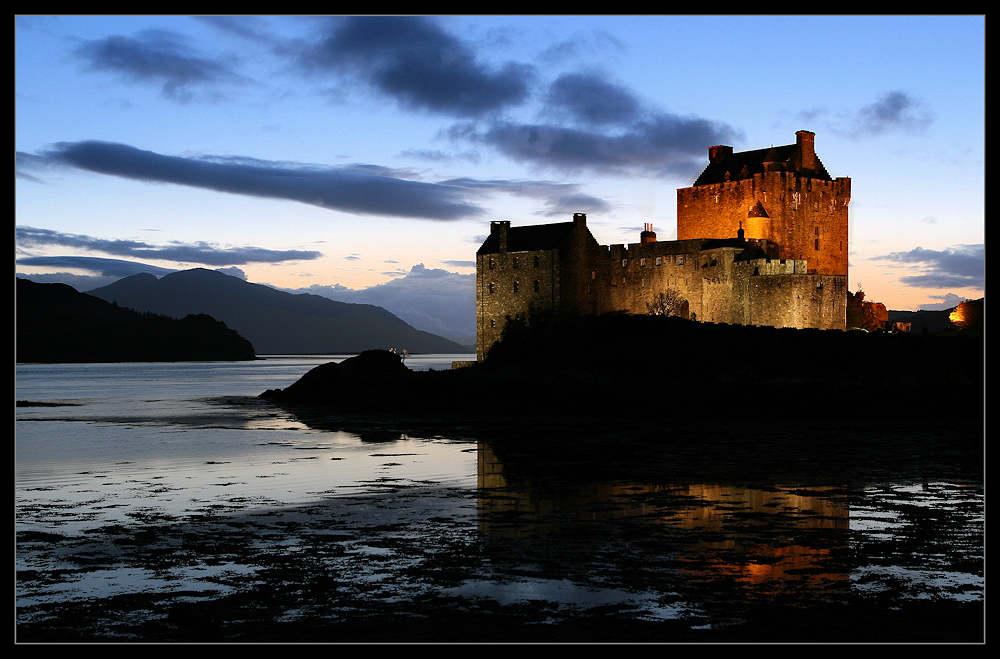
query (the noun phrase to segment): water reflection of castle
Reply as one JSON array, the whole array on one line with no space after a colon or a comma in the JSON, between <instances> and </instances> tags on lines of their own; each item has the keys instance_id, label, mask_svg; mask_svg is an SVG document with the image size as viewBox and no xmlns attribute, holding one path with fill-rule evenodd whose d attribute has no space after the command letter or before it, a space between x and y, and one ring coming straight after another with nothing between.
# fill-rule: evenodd
<instances>
[{"instance_id":1,"label":"water reflection of castle","mask_svg":"<svg viewBox=\"0 0 1000 659\"><path fill-rule=\"evenodd\" d=\"M720 484L653 484L626 482L588 484L556 491L540 491L527 482L506 476L503 463L487 444L480 443L478 452L479 528L485 536L507 539L557 535L579 524L637 518L640 522L666 527L678 541L671 546L676 552L677 575L704 581L727 578L774 593L791 587L804 592L813 588L826 592L831 584L848 580L848 573L833 567L832 552L847 546L849 510L832 495L831 488L760 487Z\"/></svg>"}]
</instances>

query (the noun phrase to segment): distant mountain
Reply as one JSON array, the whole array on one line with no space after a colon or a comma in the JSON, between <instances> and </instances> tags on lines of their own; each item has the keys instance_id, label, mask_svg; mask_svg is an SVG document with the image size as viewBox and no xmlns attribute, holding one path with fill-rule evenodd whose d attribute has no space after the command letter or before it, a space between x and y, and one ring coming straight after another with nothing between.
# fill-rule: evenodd
<instances>
[{"instance_id":1,"label":"distant mountain","mask_svg":"<svg viewBox=\"0 0 1000 659\"><path fill-rule=\"evenodd\" d=\"M15 319L15 349L17 363L69 363L157 361L222 361L251 360L256 358L252 344L224 324L206 315L189 315L180 319L123 308L93 296L81 293L66 284L42 284L18 278L16 282Z\"/></svg>"},{"instance_id":2,"label":"distant mountain","mask_svg":"<svg viewBox=\"0 0 1000 659\"><path fill-rule=\"evenodd\" d=\"M339 302L311 294L294 294L201 268L168 274L159 279L150 274L138 274L88 292L92 295L121 306L179 318L192 313L204 313L221 320L251 341L259 354L290 354L357 353L370 349L404 349L412 353L466 353L468 349L452 341L414 328L381 307Z\"/></svg>"}]
</instances>

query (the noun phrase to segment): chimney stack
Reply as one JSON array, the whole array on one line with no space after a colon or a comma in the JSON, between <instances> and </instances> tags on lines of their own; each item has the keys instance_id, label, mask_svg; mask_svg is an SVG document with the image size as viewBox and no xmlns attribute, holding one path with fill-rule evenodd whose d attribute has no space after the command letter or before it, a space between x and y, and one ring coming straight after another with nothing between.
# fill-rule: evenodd
<instances>
[{"instance_id":1,"label":"chimney stack","mask_svg":"<svg viewBox=\"0 0 1000 659\"><path fill-rule=\"evenodd\" d=\"M586 226L586 213L573 213L573 221L577 226L584 227Z\"/></svg>"},{"instance_id":2,"label":"chimney stack","mask_svg":"<svg viewBox=\"0 0 1000 659\"><path fill-rule=\"evenodd\" d=\"M814 141L815 133L804 130L796 131L796 144L799 149L800 157L800 167L804 170L817 170L817 160L814 145Z\"/></svg>"},{"instance_id":3,"label":"chimney stack","mask_svg":"<svg viewBox=\"0 0 1000 659\"><path fill-rule=\"evenodd\" d=\"M657 240L655 232L653 231L653 227L651 223L646 223L643 230L640 235L640 243L647 243L656 242Z\"/></svg>"},{"instance_id":4,"label":"chimney stack","mask_svg":"<svg viewBox=\"0 0 1000 659\"><path fill-rule=\"evenodd\" d=\"M490 224L491 234L495 233L498 235L499 247L499 253L507 253L507 244L508 232L510 225L510 221L492 221Z\"/></svg>"},{"instance_id":5,"label":"chimney stack","mask_svg":"<svg viewBox=\"0 0 1000 659\"><path fill-rule=\"evenodd\" d=\"M733 154L733 146L718 145L709 147L709 157L710 163L720 162Z\"/></svg>"}]
</instances>

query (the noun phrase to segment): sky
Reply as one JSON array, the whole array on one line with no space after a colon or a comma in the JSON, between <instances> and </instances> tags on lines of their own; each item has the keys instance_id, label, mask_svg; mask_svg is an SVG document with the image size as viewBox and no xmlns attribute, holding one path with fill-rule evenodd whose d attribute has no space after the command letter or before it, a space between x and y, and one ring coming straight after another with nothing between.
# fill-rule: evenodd
<instances>
[{"instance_id":1,"label":"sky","mask_svg":"<svg viewBox=\"0 0 1000 659\"><path fill-rule=\"evenodd\" d=\"M585 212L592 232L600 244L637 243L644 224L652 223L660 240L676 239L676 189L690 186L707 163L708 146L727 144L740 151L794 143L797 129L814 131L817 154L832 177L851 177L849 288L892 309L946 308L984 295L985 17L979 16L399 16L391 17L148 16L18 16L15 25L16 272L39 281L60 281L86 291L135 273L207 267L277 288L384 306L415 326L463 341L473 333L475 252L495 219L522 225L570 221L573 212Z\"/></svg>"}]
</instances>

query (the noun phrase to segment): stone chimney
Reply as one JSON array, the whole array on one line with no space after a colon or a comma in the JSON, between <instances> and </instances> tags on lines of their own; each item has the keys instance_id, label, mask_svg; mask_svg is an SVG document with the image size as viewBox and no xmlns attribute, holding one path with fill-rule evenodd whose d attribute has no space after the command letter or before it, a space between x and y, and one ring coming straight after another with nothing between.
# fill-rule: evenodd
<instances>
[{"instance_id":1,"label":"stone chimney","mask_svg":"<svg viewBox=\"0 0 1000 659\"><path fill-rule=\"evenodd\" d=\"M721 145L709 147L709 157L710 163L720 162L733 154L733 147Z\"/></svg>"},{"instance_id":2,"label":"stone chimney","mask_svg":"<svg viewBox=\"0 0 1000 659\"><path fill-rule=\"evenodd\" d=\"M507 253L507 245L508 231L510 227L510 221L491 221L490 227L491 231L491 234L496 233L498 236L499 246L498 251L501 253Z\"/></svg>"},{"instance_id":3,"label":"stone chimney","mask_svg":"<svg viewBox=\"0 0 1000 659\"><path fill-rule=\"evenodd\" d=\"M573 213L573 221L575 225L582 228L586 226L586 213Z\"/></svg>"},{"instance_id":4,"label":"stone chimney","mask_svg":"<svg viewBox=\"0 0 1000 659\"><path fill-rule=\"evenodd\" d=\"M800 167L804 170L815 170L818 168L814 145L814 140L815 134L809 131L801 130L796 132L796 145L798 148L800 156Z\"/></svg>"},{"instance_id":5,"label":"stone chimney","mask_svg":"<svg viewBox=\"0 0 1000 659\"><path fill-rule=\"evenodd\" d=\"M646 223L643 230L640 235L640 243L653 243L657 242L656 234L653 230L653 227L651 223Z\"/></svg>"}]
</instances>

